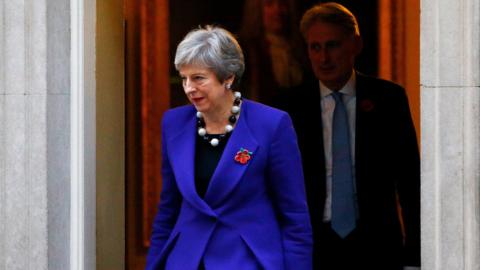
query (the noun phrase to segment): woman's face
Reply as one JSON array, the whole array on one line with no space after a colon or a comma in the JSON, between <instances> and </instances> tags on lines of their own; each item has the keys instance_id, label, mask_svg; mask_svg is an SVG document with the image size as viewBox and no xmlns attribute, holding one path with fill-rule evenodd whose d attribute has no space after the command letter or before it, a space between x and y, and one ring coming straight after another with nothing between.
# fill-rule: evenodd
<instances>
[{"instance_id":1,"label":"woman's face","mask_svg":"<svg viewBox=\"0 0 480 270\"><path fill-rule=\"evenodd\" d=\"M225 87L227 83L232 83L233 79L227 79L224 83L220 82L215 74L212 70L194 65L186 65L180 68L179 72L182 79L182 83L186 96L199 112L210 114L211 113L222 113L225 109L230 107L233 100L233 92Z\"/></svg>"}]
</instances>

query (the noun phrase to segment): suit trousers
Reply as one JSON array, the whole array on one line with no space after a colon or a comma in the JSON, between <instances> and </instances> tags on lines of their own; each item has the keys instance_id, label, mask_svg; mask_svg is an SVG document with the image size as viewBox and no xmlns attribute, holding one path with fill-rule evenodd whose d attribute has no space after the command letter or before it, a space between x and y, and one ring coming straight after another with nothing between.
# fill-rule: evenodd
<instances>
[{"instance_id":1,"label":"suit trousers","mask_svg":"<svg viewBox=\"0 0 480 270\"><path fill-rule=\"evenodd\" d=\"M401 270L402 267L378 254L369 254L370 250L371 250L368 245L368 239L365 239L358 227L344 239L340 238L331 228L331 223L321 223L320 236L316 239L314 259L314 270L350 270L363 269L386 270ZM401 256L401 254L396 255Z\"/></svg>"}]
</instances>

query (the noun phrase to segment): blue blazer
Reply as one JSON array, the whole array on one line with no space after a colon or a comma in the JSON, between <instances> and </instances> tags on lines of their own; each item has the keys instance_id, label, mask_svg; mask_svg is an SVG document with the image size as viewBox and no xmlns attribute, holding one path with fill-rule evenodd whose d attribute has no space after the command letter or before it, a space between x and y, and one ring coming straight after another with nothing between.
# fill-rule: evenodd
<instances>
[{"instance_id":1,"label":"blue blazer","mask_svg":"<svg viewBox=\"0 0 480 270\"><path fill-rule=\"evenodd\" d=\"M158 212L154 221L146 269L151 270L165 269L196 270L203 259L206 269L227 269L231 270L262 269L272 270L293 269L297 270L312 269L312 234L305 192L301 160L296 137L290 117L285 112L244 99L239 120L226 146L203 199L197 194L194 176L194 156L196 137L196 110L191 104L170 110L164 114L162 126L162 148L163 162L162 166L163 186ZM252 157L245 165L234 160L236 153L242 148L252 152Z\"/></svg>"}]
</instances>

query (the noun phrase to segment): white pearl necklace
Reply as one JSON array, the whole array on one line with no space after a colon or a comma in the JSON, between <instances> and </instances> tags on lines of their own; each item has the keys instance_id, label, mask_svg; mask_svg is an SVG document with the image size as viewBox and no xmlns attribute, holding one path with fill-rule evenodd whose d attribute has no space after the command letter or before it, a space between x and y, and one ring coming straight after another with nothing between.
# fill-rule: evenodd
<instances>
[{"instance_id":1,"label":"white pearl necklace","mask_svg":"<svg viewBox=\"0 0 480 270\"><path fill-rule=\"evenodd\" d=\"M204 139L209 141L210 145L214 147L219 146L220 140L224 138L227 134L233 131L235 122L237 121L240 112L241 98L241 92L234 92L235 99L232 106L231 111L232 115L229 117L228 121L229 123L224 127L225 133L220 135L218 138L214 138L210 139L208 138L206 129L205 124L202 113L197 111L196 116L198 120L197 123L198 130L197 131L198 135Z\"/></svg>"}]
</instances>

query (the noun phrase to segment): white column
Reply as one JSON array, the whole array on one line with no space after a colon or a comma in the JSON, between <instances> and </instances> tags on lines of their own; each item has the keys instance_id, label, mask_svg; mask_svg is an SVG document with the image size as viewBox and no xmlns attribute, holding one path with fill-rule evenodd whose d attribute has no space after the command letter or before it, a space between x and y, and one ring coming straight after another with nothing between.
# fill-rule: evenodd
<instances>
[{"instance_id":1,"label":"white column","mask_svg":"<svg viewBox=\"0 0 480 270\"><path fill-rule=\"evenodd\" d=\"M421 109L422 181L422 269L431 270L480 270L480 108L480 2L475 0L423 0L421 4Z\"/></svg>"},{"instance_id":2,"label":"white column","mask_svg":"<svg viewBox=\"0 0 480 270\"><path fill-rule=\"evenodd\" d=\"M46 4L44 0L0 1L0 193L0 270L28 269L48 269L47 248L48 244L47 221L47 103L47 63L46 59L47 35Z\"/></svg>"},{"instance_id":3,"label":"white column","mask_svg":"<svg viewBox=\"0 0 480 270\"><path fill-rule=\"evenodd\" d=\"M71 94L70 73L70 38L71 34L70 19L70 0L43 0L47 7L47 68L47 147L48 189L47 193L48 209L48 270L69 269L70 253L69 247L70 241L70 195L70 154L71 150L70 137L70 98Z\"/></svg>"},{"instance_id":4,"label":"white column","mask_svg":"<svg viewBox=\"0 0 480 270\"><path fill-rule=\"evenodd\" d=\"M71 187L70 191L71 197L70 218L71 222L70 231L70 270L96 270L96 133L96 90L95 67L96 61L95 52L96 0L70 0L71 46L71 96L70 100L71 108L71 158Z\"/></svg>"},{"instance_id":5,"label":"white column","mask_svg":"<svg viewBox=\"0 0 480 270\"><path fill-rule=\"evenodd\" d=\"M95 0L0 0L0 270L40 270L95 269L95 4ZM71 7L74 2L82 4L84 12L74 30L71 22ZM72 156L72 149L78 150L79 144L72 145L72 137L82 135L83 160L78 160L79 156ZM72 178L72 162L83 163L82 178ZM84 121L72 135L72 114L81 115ZM82 250L82 258L72 256L72 242L80 236L81 240L75 248ZM81 96L84 107L73 110L74 94ZM75 94L72 85L73 66L84 76L75 81ZM71 55L73 46L82 47L81 61ZM87 33L72 44L72 33L78 33L79 28ZM76 187L83 187L79 205L71 202L78 195ZM79 225L82 230L72 235L72 225ZM82 264L71 263L71 258L81 260ZM75 216L78 207L82 207L82 212Z\"/></svg>"}]
</instances>

